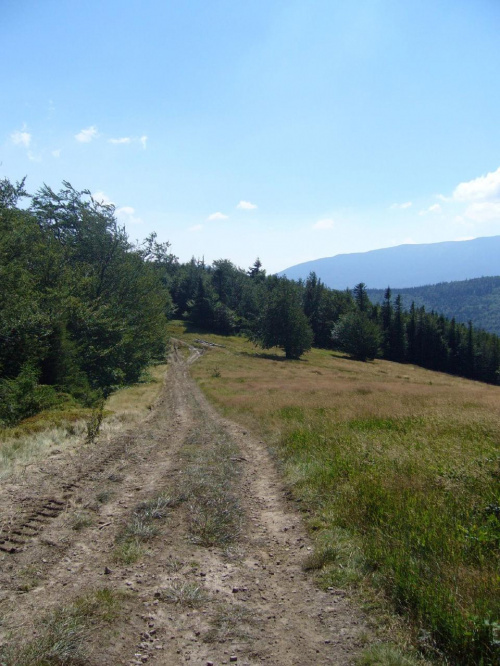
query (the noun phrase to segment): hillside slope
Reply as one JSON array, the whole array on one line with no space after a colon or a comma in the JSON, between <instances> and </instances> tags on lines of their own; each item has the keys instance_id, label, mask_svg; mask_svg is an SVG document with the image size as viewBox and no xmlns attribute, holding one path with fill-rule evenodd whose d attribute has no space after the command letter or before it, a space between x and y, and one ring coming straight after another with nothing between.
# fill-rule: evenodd
<instances>
[{"instance_id":1,"label":"hillside slope","mask_svg":"<svg viewBox=\"0 0 500 666\"><path fill-rule=\"evenodd\" d=\"M500 335L500 277L483 277L464 281L448 282L431 285L410 288L392 289L393 299L400 293L405 308L409 309L413 301L417 307L424 306L428 312L433 310L444 315L448 318L455 318L456 322L466 323L471 320L475 327ZM384 296L385 289L369 289L368 294L373 303L381 303Z\"/></svg>"},{"instance_id":2,"label":"hillside slope","mask_svg":"<svg viewBox=\"0 0 500 666\"><path fill-rule=\"evenodd\" d=\"M500 255L500 236L493 236L464 241L454 241L430 244L413 244L375 250L363 253L342 254L299 264L288 268L278 273L292 279L305 279L313 270L327 287L338 289L352 288L357 283L364 282L368 287L382 289L390 285L396 285L400 288L414 287L427 284L434 284L442 282L459 281L498 274L500 270L498 259Z\"/></svg>"}]
</instances>

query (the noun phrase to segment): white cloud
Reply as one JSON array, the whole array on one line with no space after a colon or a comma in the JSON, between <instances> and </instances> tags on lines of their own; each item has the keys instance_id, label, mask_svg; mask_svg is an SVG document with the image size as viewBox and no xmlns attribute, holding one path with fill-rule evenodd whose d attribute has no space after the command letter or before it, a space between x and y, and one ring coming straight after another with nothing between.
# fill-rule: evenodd
<instances>
[{"instance_id":1,"label":"white cloud","mask_svg":"<svg viewBox=\"0 0 500 666\"><path fill-rule=\"evenodd\" d=\"M83 129L77 134L75 135L75 139L79 142L84 143L88 143L98 136L98 132L96 126L90 126L89 128Z\"/></svg>"},{"instance_id":2,"label":"white cloud","mask_svg":"<svg viewBox=\"0 0 500 666\"><path fill-rule=\"evenodd\" d=\"M198 224L189 228L189 231L193 232L197 232L202 230L204 225Z\"/></svg>"},{"instance_id":3,"label":"white cloud","mask_svg":"<svg viewBox=\"0 0 500 666\"><path fill-rule=\"evenodd\" d=\"M322 219L316 222L312 227L313 229L320 230L325 230L333 228L334 224L334 220L329 218L325 218L327 219Z\"/></svg>"},{"instance_id":4,"label":"white cloud","mask_svg":"<svg viewBox=\"0 0 500 666\"><path fill-rule=\"evenodd\" d=\"M236 207L237 209L250 210L257 209L257 205L247 201L241 200Z\"/></svg>"},{"instance_id":5,"label":"white cloud","mask_svg":"<svg viewBox=\"0 0 500 666\"><path fill-rule=\"evenodd\" d=\"M92 198L97 202L106 205L115 205L113 201L103 192L99 191L92 194Z\"/></svg>"},{"instance_id":6,"label":"white cloud","mask_svg":"<svg viewBox=\"0 0 500 666\"><path fill-rule=\"evenodd\" d=\"M146 149L146 145L148 140L148 138L146 135L142 135L139 140L142 145L143 149Z\"/></svg>"},{"instance_id":7,"label":"white cloud","mask_svg":"<svg viewBox=\"0 0 500 666\"><path fill-rule=\"evenodd\" d=\"M135 215L135 208L128 206L124 206L116 209L115 214L117 219L120 223L125 225L130 224L141 224L143 220Z\"/></svg>"},{"instance_id":8,"label":"white cloud","mask_svg":"<svg viewBox=\"0 0 500 666\"><path fill-rule=\"evenodd\" d=\"M473 236L467 236L463 237L460 237L455 239L455 241L466 241L473 240L477 237Z\"/></svg>"},{"instance_id":9,"label":"white cloud","mask_svg":"<svg viewBox=\"0 0 500 666\"><path fill-rule=\"evenodd\" d=\"M22 131L17 130L13 132L10 136L12 142L16 145L21 145L27 148L30 146L31 140L32 137L30 133L26 131L24 127Z\"/></svg>"},{"instance_id":10,"label":"white cloud","mask_svg":"<svg viewBox=\"0 0 500 666\"><path fill-rule=\"evenodd\" d=\"M488 201L495 200L500 198L500 167L495 171L467 182L460 183L455 189L453 193L453 199L456 201L468 202L485 200Z\"/></svg>"},{"instance_id":11,"label":"white cloud","mask_svg":"<svg viewBox=\"0 0 500 666\"><path fill-rule=\"evenodd\" d=\"M412 202L410 201L399 204L397 203L392 204L389 208L392 209L400 209L402 210L410 208L412 206Z\"/></svg>"},{"instance_id":12,"label":"white cloud","mask_svg":"<svg viewBox=\"0 0 500 666\"><path fill-rule=\"evenodd\" d=\"M138 224L142 224L143 220L137 216L134 208L130 206L122 206L114 210L115 216L119 223L123 225ZM107 194L102 191L99 191L92 194L92 198L97 202L101 204L114 206L116 205Z\"/></svg>"},{"instance_id":13,"label":"white cloud","mask_svg":"<svg viewBox=\"0 0 500 666\"><path fill-rule=\"evenodd\" d=\"M55 149L57 150L53 150L51 153L54 158L59 158L61 154L61 150L59 149Z\"/></svg>"},{"instance_id":14,"label":"white cloud","mask_svg":"<svg viewBox=\"0 0 500 666\"><path fill-rule=\"evenodd\" d=\"M130 137L122 137L124 138L120 138L114 139L115 138L108 139L108 142L112 144L130 144L132 140Z\"/></svg>"},{"instance_id":15,"label":"white cloud","mask_svg":"<svg viewBox=\"0 0 500 666\"><path fill-rule=\"evenodd\" d=\"M440 213L442 212L442 208L440 204L434 204L425 209L421 210L418 215L425 215L431 213Z\"/></svg>"},{"instance_id":16,"label":"white cloud","mask_svg":"<svg viewBox=\"0 0 500 666\"><path fill-rule=\"evenodd\" d=\"M208 216L207 221L213 221L224 220L228 219L229 216L226 215L221 212L217 212Z\"/></svg>"},{"instance_id":17,"label":"white cloud","mask_svg":"<svg viewBox=\"0 0 500 666\"><path fill-rule=\"evenodd\" d=\"M469 205L463 214L468 219L478 223L486 222L496 220L500 221L500 202L485 202L481 203L474 203Z\"/></svg>"}]
</instances>

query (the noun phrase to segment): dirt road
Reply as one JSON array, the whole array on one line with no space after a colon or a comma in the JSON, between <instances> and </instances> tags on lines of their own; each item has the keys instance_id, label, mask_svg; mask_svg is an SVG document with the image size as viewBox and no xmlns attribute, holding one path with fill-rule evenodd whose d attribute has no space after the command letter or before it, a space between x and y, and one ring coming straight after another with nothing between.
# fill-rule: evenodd
<instances>
[{"instance_id":1,"label":"dirt road","mask_svg":"<svg viewBox=\"0 0 500 666\"><path fill-rule=\"evenodd\" d=\"M86 639L87 665L140 664L274 664L278 665L349 664L357 656L367 632L362 615L353 608L342 590L319 591L300 567L311 548L299 515L290 502L265 445L240 426L224 419L211 407L189 375L188 366L200 353L194 350L188 359L174 344L162 393L146 421L103 446L98 442L69 453L57 453L0 488L0 642L27 642L43 630L35 622L47 612L68 603L91 589L108 588L119 595L122 610L110 628L98 624ZM117 545L137 516L138 508L159 497L166 498L163 518L154 522L155 532L145 543L141 557L127 565L117 555ZM195 494L200 486L211 497L206 501L233 532L217 539L219 525L211 525L212 518L198 511ZM213 545L207 545L207 533L213 535Z\"/></svg>"}]
</instances>

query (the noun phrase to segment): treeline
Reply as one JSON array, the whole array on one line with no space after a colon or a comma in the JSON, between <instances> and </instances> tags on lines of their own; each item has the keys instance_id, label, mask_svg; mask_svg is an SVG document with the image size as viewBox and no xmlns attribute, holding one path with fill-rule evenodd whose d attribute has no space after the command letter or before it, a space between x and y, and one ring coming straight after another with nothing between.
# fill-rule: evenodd
<instances>
[{"instance_id":1,"label":"treeline","mask_svg":"<svg viewBox=\"0 0 500 666\"><path fill-rule=\"evenodd\" d=\"M394 295L400 294L405 308L410 309L412 302L418 307L425 306L426 310L441 313L449 319L455 318L457 322L468 324L471 320L475 326L500 336L500 277L483 277L466 280L442 283L431 285L393 290ZM372 302L381 304L384 297L384 290L367 289Z\"/></svg>"},{"instance_id":2,"label":"treeline","mask_svg":"<svg viewBox=\"0 0 500 666\"><path fill-rule=\"evenodd\" d=\"M245 272L227 260L217 260L210 266L193 259L188 264L169 263L166 279L177 315L206 330L224 334L245 333L263 347L277 346L283 348L289 358L297 358L312 345L324 348L341 349L361 360L379 357L403 363L412 363L428 368L491 383L500 383L500 338L475 327L471 323L465 325L413 304L406 310L399 295L394 300L388 288L381 304L372 304L364 284L360 283L352 292L328 289L313 273L305 281L293 282L274 276L267 276L259 260Z\"/></svg>"},{"instance_id":3,"label":"treeline","mask_svg":"<svg viewBox=\"0 0 500 666\"><path fill-rule=\"evenodd\" d=\"M69 401L90 406L116 388L137 381L145 368L165 353L167 318L180 317L209 332L246 335L264 348L281 347L289 359L298 358L312 346L343 350L359 360L381 357L499 384L500 347L498 337L413 305L404 310L400 295L394 301L388 289L381 304L372 304L362 282L352 292L329 289L313 273L304 281L296 282L266 274L258 258L247 271L237 267L230 260L220 259L209 265L194 259L182 265L170 251L169 243L158 243L154 233L141 244L132 244L117 223L113 207L94 200L88 191L77 191L67 182L58 193L45 186L32 196L25 191L24 181L15 185L6 180L0 182L0 425L9 425L43 409Z\"/></svg>"},{"instance_id":4,"label":"treeline","mask_svg":"<svg viewBox=\"0 0 500 666\"><path fill-rule=\"evenodd\" d=\"M48 407L65 402L89 406L117 387L137 380L146 366L164 354L166 321L172 306L170 296L163 280L164 264L169 261L168 246L158 245L153 236L140 246L134 246L128 240L124 230L117 225L113 207L94 201L88 191L78 192L67 182L58 194L45 185L33 196L28 195L22 182L15 185L4 179L0 184L0 424L8 425ZM27 198L29 206L20 206Z\"/></svg>"}]
</instances>

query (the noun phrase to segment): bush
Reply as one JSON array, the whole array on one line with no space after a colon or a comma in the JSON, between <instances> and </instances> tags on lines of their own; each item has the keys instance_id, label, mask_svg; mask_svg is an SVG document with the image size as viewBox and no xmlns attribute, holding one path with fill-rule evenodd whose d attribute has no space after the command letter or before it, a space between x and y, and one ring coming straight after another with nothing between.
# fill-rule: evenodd
<instances>
[{"instance_id":1,"label":"bush","mask_svg":"<svg viewBox=\"0 0 500 666\"><path fill-rule=\"evenodd\" d=\"M351 356L354 359L362 361L372 360L379 355L381 342L381 333L377 324L368 318L364 312L358 311L342 315L332 331L332 337L334 345Z\"/></svg>"},{"instance_id":2,"label":"bush","mask_svg":"<svg viewBox=\"0 0 500 666\"><path fill-rule=\"evenodd\" d=\"M23 365L19 374L15 379L0 379L0 425L12 425L43 410L54 406L59 400L56 390L52 387L38 384L39 372L31 363Z\"/></svg>"}]
</instances>

